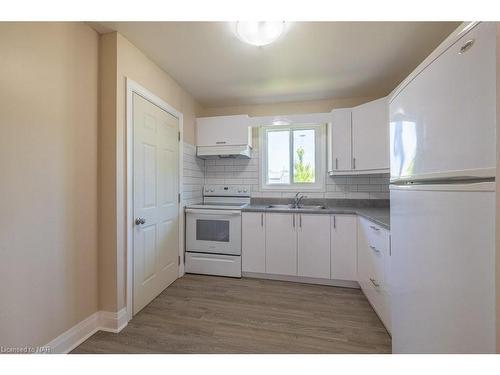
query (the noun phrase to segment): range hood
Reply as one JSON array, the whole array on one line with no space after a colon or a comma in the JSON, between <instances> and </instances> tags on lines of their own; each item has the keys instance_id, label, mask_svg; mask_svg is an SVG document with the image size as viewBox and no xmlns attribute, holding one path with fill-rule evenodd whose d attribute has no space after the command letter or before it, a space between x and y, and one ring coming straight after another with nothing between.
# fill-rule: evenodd
<instances>
[{"instance_id":1,"label":"range hood","mask_svg":"<svg viewBox=\"0 0 500 375\"><path fill-rule=\"evenodd\" d=\"M218 146L197 146L197 157L204 159L211 159L230 158L247 159L251 158L252 148L248 145L222 145Z\"/></svg>"}]
</instances>

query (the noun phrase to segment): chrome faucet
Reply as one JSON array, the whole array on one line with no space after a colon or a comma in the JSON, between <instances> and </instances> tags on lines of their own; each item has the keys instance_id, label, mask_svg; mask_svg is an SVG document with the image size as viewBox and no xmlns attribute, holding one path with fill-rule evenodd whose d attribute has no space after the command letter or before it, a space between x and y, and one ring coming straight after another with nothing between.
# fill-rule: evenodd
<instances>
[{"instance_id":1,"label":"chrome faucet","mask_svg":"<svg viewBox=\"0 0 500 375\"><path fill-rule=\"evenodd\" d=\"M308 198L302 194L303 193L297 192L293 200L292 207L293 208L300 208L301 201L305 198Z\"/></svg>"}]
</instances>

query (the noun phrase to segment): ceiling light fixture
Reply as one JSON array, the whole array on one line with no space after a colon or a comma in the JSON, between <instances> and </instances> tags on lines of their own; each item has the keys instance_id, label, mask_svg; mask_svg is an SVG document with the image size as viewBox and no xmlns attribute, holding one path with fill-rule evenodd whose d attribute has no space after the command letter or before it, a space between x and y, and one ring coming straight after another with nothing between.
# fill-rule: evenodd
<instances>
[{"instance_id":1,"label":"ceiling light fixture","mask_svg":"<svg viewBox=\"0 0 500 375\"><path fill-rule=\"evenodd\" d=\"M235 31L238 38L244 42L256 46L264 46L274 42L282 35L285 28L285 23L281 21L274 22L258 21L253 22L237 22Z\"/></svg>"}]
</instances>

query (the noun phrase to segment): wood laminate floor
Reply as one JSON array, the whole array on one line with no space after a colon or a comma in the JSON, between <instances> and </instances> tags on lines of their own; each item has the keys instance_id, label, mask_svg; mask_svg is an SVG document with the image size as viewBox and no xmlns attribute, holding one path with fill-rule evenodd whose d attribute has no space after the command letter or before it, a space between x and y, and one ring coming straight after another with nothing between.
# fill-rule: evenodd
<instances>
[{"instance_id":1,"label":"wood laminate floor","mask_svg":"<svg viewBox=\"0 0 500 375\"><path fill-rule=\"evenodd\" d=\"M76 348L72 353L391 353L391 338L361 291L354 289L246 278L240 279L195 275L186 275L176 281L133 318L125 329L118 333L98 332Z\"/></svg>"}]
</instances>

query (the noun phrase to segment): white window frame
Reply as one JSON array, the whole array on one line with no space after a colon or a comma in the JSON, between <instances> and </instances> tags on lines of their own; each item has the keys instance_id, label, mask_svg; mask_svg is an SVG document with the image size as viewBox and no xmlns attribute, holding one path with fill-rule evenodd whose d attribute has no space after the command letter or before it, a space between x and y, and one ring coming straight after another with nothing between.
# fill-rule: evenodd
<instances>
[{"instance_id":1,"label":"white window frame","mask_svg":"<svg viewBox=\"0 0 500 375\"><path fill-rule=\"evenodd\" d=\"M303 192L307 191L314 192L325 192L326 160L326 124L317 124L299 124L264 126L260 127L259 132L261 156L260 175L260 183L262 191L298 191ZM315 183L302 183L280 184L267 184L267 177L268 175L267 170L268 161L267 148L267 139L266 135L268 130L304 130L306 129L315 129L315 139ZM293 145L291 142L290 147L290 152L291 164L293 164ZM293 167L289 174L293 175Z\"/></svg>"}]
</instances>

